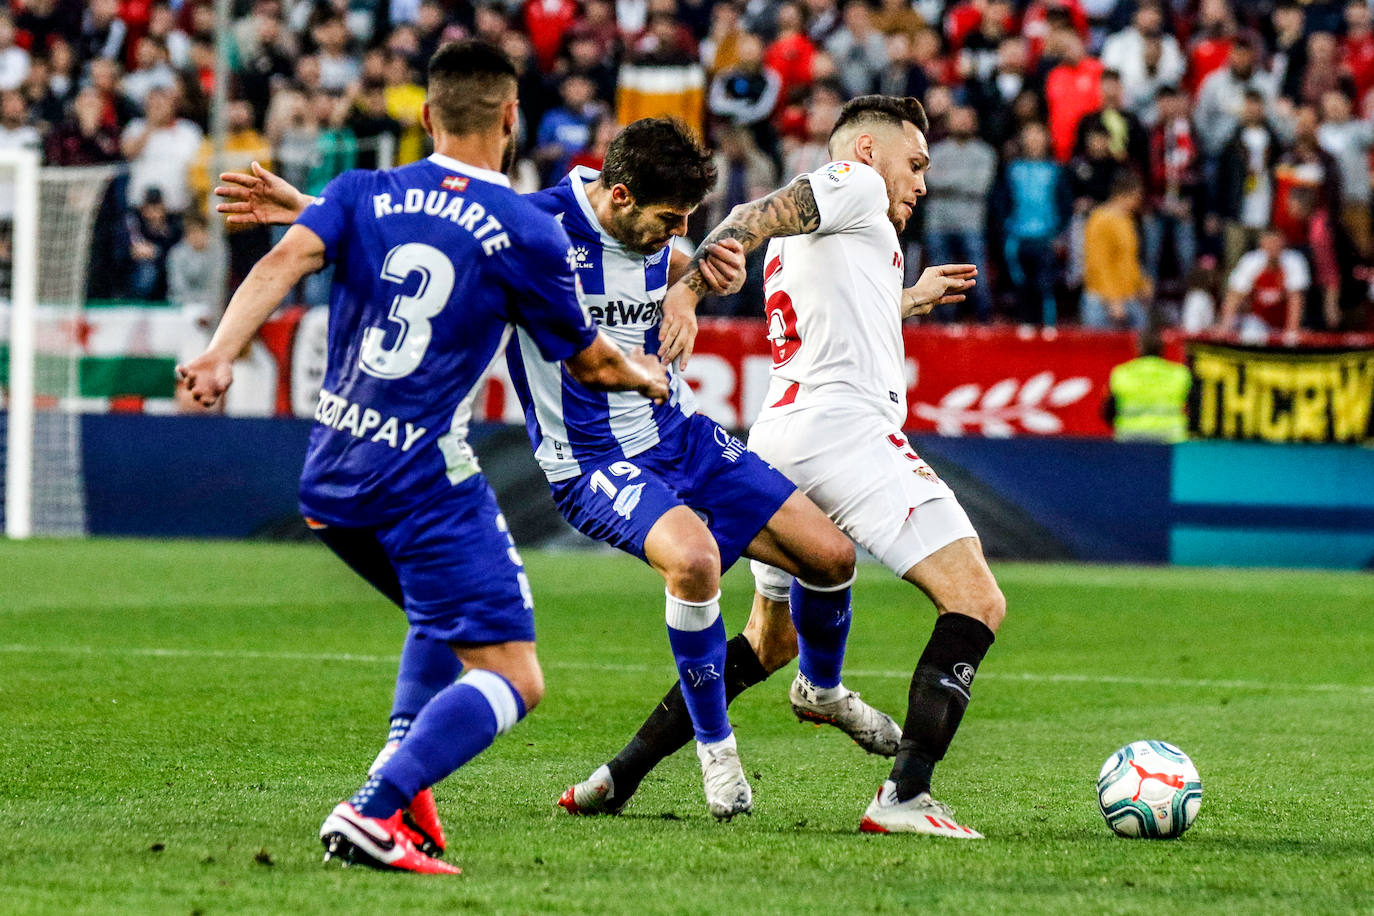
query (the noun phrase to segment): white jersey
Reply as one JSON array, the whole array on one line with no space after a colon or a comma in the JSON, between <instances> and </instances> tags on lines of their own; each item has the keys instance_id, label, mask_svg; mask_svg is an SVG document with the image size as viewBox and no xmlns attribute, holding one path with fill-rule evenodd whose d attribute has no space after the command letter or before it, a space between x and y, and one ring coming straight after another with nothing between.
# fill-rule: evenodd
<instances>
[{"instance_id":1,"label":"white jersey","mask_svg":"<svg viewBox=\"0 0 1374 916\"><path fill-rule=\"evenodd\" d=\"M820 226L814 233L771 240L765 258L765 306L773 358L772 379L761 417L794 410L809 403L838 402L869 407L900 428L907 416L901 310L904 269L899 238L888 216L888 198L884 180L874 169L861 163L836 160L807 176L819 210Z\"/></svg>"}]
</instances>

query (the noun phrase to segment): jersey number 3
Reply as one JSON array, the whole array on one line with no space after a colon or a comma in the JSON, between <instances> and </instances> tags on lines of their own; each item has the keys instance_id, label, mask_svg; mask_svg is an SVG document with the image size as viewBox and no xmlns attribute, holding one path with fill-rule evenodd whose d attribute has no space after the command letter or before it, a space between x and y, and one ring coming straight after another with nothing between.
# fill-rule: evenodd
<instances>
[{"instance_id":1,"label":"jersey number 3","mask_svg":"<svg viewBox=\"0 0 1374 916\"><path fill-rule=\"evenodd\" d=\"M396 246L387 253L381 272L382 279L403 285L413 273L420 276L418 288L412 295L397 295L391 300L388 321L400 327L390 346L384 346L391 326L368 327L363 335L360 360L362 370L372 376L384 379L398 379L410 374L418 367L431 341L432 333L430 319L439 314L447 304L455 283L455 269L450 259L437 248L423 243L413 242Z\"/></svg>"}]
</instances>

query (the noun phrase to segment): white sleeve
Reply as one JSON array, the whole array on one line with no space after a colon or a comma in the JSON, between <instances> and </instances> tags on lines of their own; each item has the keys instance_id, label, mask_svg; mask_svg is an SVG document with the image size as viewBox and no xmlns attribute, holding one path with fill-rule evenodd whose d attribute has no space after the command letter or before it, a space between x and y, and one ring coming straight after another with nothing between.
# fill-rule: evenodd
<instances>
[{"instance_id":1,"label":"white sleeve","mask_svg":"<svg viewBox=\"0 0 1374 916\"><path fill-rule=\"evenodd\" d=\"M1242 256L1231 273L1228 283L1228 290L1241 294L1247 295L1252 291L1254 284L1262 269L1264 261L1263 252L1253 251Z\"/></svg>"},{"instance_id":2,"label":"white sleeve","mask_svg":"<svg viewBox=\"0 0 1374 916\"><path fill-rule=\"evenodd\" d=\"M1287 292L1304 292L1311 286L1310 272L1306 258L1299 252L1287 249L1280 258L1284 276L1284 287Z\"/></svg>"},{"instance_id":3,"label":"white sleeve","mask_svg":"<svg viewBox=\"0 0 1374 916\"><path fill-rule=\"evenodd\" d=\"M834 161L807 175L817 206L820 219L818 234L828 234L849 231L868 224L875 219L885 219L888 208L887 190L884 180L874 169L862 163L847 161Z\"/></svg>"}]
</instances>

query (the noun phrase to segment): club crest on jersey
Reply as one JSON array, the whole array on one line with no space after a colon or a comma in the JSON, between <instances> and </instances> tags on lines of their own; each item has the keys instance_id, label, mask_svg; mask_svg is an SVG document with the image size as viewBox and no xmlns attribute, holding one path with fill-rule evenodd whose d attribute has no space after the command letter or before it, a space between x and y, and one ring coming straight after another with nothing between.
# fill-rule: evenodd
<instances>
[{"instance_id":1,"label":"club crest on jersey","mask_svg":"<svg viewBox=\"0 0 1374 916\"><path fill-rule=\"evenodd\" d=\"M849 162L840 161L828 164L822 170L822 174L832 183L838 185L842 183L852 171L853 167Z\"/></svg>"},{"instance_id":2,"label":"club crest on jersey","mask_svg":"<svg viewBox=\"0 0 1374 916\"><path fill-rule=\"evenodd\" d=\"M461 192L467 189L469 182L469 178L462 176L455 176L451 175L444 178L440 183L443 188L448 190Z\"/></svg>"}]
</instances>

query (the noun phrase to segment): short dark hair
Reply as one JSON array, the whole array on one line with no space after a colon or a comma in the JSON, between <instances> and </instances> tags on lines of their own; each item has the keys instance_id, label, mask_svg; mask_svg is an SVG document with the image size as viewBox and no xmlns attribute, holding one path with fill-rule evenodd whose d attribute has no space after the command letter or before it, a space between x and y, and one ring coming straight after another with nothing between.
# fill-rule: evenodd
<instances>
[{"instance_id":1,"label":"short dark hair","mask_svg":"<svg viewBox=\"0 0 1374 916\"><path fill-rule=\"evenodd\" d=\"M623 183L640 205L666 204L677 207L695 207L715 185L717 174L711 155L701 145L691 130L680 120L673 118L648 118L635 121L623 129L609 144L601 173L602 184L608 187Z\"/></svg>"},{"instance_id":2,"label":"short dark hair","mask_svg":"<svg viewBox=\"0 0 1374 916\"><path fill-rule=\"evenodd\" d=\"M456 134L468 134L489 129L499 123L502 103L515 91L517 76L515 66L507 55L491 44L476 39L444 43L429 60L427 95L432 117L446 130Z\"/></svg>"},{"instance_id":3,"label":"short dark hair","mask_svg":"<svg viewBox=\"0 0 1374 916\"><path fill-rule=\"evenodd\" d=\"M854 124L889 124L900 128L903 123L911 123L923 133L929 131L929 121L922 103L916 98L879 95L867 95L857 97L844 104L830 135L831 139L842 129Z\"/></svg>"},{"instance_id":4,"label":"short dark hair","mask_svg":"<svg viewBox=\"0 0 1374 916\"><path fill-rule=\"evenodd\" d=\"M1114 197L1137 192L1144 191L1144 183L1140 175L1134 169L1125 168L1118 170L1112 181L1110 187L1110 195Z\"/></svg>"}]
</instances>

